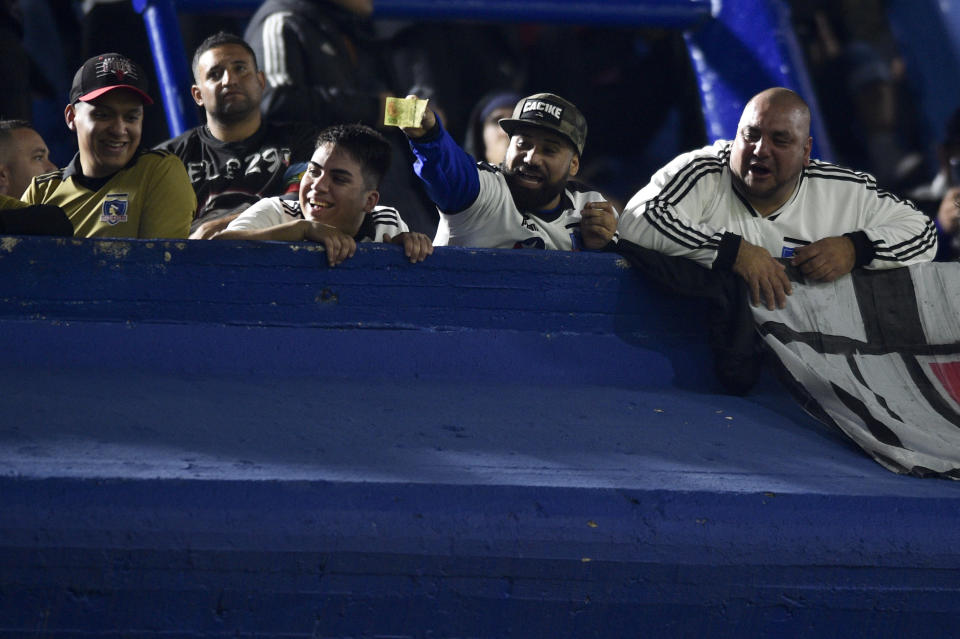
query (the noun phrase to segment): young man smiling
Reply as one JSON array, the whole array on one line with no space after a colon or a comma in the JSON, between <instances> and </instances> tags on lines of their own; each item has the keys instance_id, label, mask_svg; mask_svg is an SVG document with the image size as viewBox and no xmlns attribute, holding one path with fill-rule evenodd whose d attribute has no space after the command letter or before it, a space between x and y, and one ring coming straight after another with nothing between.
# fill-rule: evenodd
<instances>
[{"instance_id":1,"label":"young man smiling","mask_svg":"<svg viewBox=\"0 0 960 639\"><path fill-rule=\"evenodd\" d=\"M76 73L64 113L67 127L77 134L79 151L66 168L34 178L21 199L31 204L52 204L62 208L72 223L77 237L186 238L196 206L196 199L183 165L175 155L160 151L143 151L139 150L145 106L152 103L143 71L131 60L117 53L107 53L88 59Z\"/></svg>"},{"instance_id":2,"label":"young man smiling","mask_svg":"<svg viewBox=\"0 0 960 639\"><path fill-rule=\"evenodd\" d=\"M433 251L430 239L421 233L410 232L396 209L379 205L378 186L389 167L391 151L389 141L366 125L335 125L323 130L317 138L315 150L300 183L298 201L278 197L265 198L250 207L230 223L225 230L214 235L214 239L237 239L291 241L313 241L324 245L330 266L334 266L353 255L358 241L387 242L403 246L405 254L411 262L420 262Z\"/></svg>"},{"instance_id":3,"label":"young man smiling","mask_svg":"<svg viewBox=\"0 0 960 639\"><path fill-rule=\"evenodd\" d=\"M434 244L497 248L530 248L572 250L604 248L615 234L617 213L603 195L572 181L578 172L587 132L586 120L573 104L555 94L541 93L519 100L511 118L500 120L500 126L511 137L505 159L499 167L483 162L476 163L453 140L431 110L427 109L420 127L404 129L416 158L414 167L441 213Z\"/></svg>"}]
</instances>

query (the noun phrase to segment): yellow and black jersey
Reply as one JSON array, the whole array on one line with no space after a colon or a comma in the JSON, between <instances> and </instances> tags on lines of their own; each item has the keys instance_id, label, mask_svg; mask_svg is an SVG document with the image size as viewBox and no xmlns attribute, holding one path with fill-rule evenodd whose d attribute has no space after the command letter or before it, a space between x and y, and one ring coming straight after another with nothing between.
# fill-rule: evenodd
<instances>
[{"instance_id":1,"label":"yellow and black jersey","mask_svg":"<svg viewBox=\"0 0 960 639\"><path fill-rule=\"evenodd\" d=\"M74 237L181 238L187 238L197 204L195 195L185 169L179 158L168 152L154 150L139 153L123 168L107 178L87 178L82 172L78 153L67 167L34 178L22 199L29 204L51 204L63 208L74 227Z\"/></svg>"},{"instance_id":2,"label":"yellow and black jersey","mask_svg":"<svg viewBox=\"0 0 960 639\"><path fill-rule=\"evenodd\" d=\"M6 195L0 194L0 210L24 208L28 206L28 204L14 197Z\"/></svg>"}]
</instances>

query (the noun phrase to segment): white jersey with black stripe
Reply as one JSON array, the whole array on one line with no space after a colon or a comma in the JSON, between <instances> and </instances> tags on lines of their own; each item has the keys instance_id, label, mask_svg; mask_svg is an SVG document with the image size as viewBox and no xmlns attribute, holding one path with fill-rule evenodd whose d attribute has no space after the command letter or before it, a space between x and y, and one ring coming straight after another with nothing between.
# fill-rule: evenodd
<instances>
[{"instance_id":1,"label":"white jersey with black stripe","mask_svg":"<svg viewBox=\"0 0 960 639\"><path fill-rule=\"evenodd\" d=\"M502 172L499 168L485 163L477 163L481 188L476 200L464 210L453 214L442 213L434 241L435 246L445 245L494 248L533 248L559 250L582 250L580 227L582 210L587 203L607 200L600 192L585 189L575 182L568 182L558 207L549 213L522 212L518 209Z\"/></svg>"},{"instance_id":2,"label":"white jersey with black stripe","mask_svg":"<svg viewBox=\"0 0 960 639\"><path fill-rule=\"evenodd\" d=\"M620 237L640 245L670 255L687 257L710 269L717 259L723 237L731 233L768 250L773 257L790 257L796 248L823 238L858 231L864 232L875 250L874 259L864 266L876 269L889 268L931 260L936 253L936 231L931 221L910 202L878 188L873 176L814 159L803 171L793 196L776 211L766 217L761 216L733 187L729 163L732 141L718 141L712 145L679 156L654 174L649 183L631 198L621 216L618 229Z\"/></svg>"},{"instance_id":3,"label":"white jersey with black stripe","mask_svg":"<svg viewBox=\"0 0 960 639\"><path fill-rule=\"evenodd\" d=\"M304 217L298 201L275 197L268 197L260 200L248 208L228 225L227 230L259 230L273 227ZM396 209L386 206L377 206L371 211L366 213L362 225L353 239L364 242L381 242L385 233L393 237L401 233L410 231L407 225L403 220Z\"/></svg>"}]
</instances>

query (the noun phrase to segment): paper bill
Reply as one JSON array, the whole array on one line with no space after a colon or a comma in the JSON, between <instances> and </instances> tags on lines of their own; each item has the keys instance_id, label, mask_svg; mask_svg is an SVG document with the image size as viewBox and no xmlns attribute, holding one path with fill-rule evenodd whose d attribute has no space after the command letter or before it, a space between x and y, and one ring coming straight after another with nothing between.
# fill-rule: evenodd
<instances>
[{"instance_id":1,"label":"paper bill","mask_svg":"<svg viewBox=\"0 0 960 639\"><path fill-rule=\"evenodd\" d=\"M387 97L385 107L384 124L388 126L406 127L417 127L421 126L422 120L428 104L428 100L424 99Z\"/></svg>"}]
</instances>

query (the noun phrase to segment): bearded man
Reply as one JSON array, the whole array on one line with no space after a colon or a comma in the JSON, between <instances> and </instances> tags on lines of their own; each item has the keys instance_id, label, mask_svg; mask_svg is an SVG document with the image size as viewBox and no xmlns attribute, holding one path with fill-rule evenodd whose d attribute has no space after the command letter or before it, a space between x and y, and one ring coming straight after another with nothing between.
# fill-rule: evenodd
<instances>
[{"instance_id":1,"label":"bearded man","mask_svg":"<svg viewBox=\"0 0 960 639\"><path fill-rule=\"evenodd\" d=\"M476 161L457 145L431 110L427 109L420 127L402 129L408 137L415 157L414 170L426 185L426 191L441 212L434 244L494 248L533 248L563 250L604 249L616 233L617 212L605 196L572 180L578 173L587 132L586 120L575 105L555 94L539 93L521 99L515 107L512 116L499 121L500 126L511 137L504 162L498 166Z\"/></svg>"}]
</instances>

